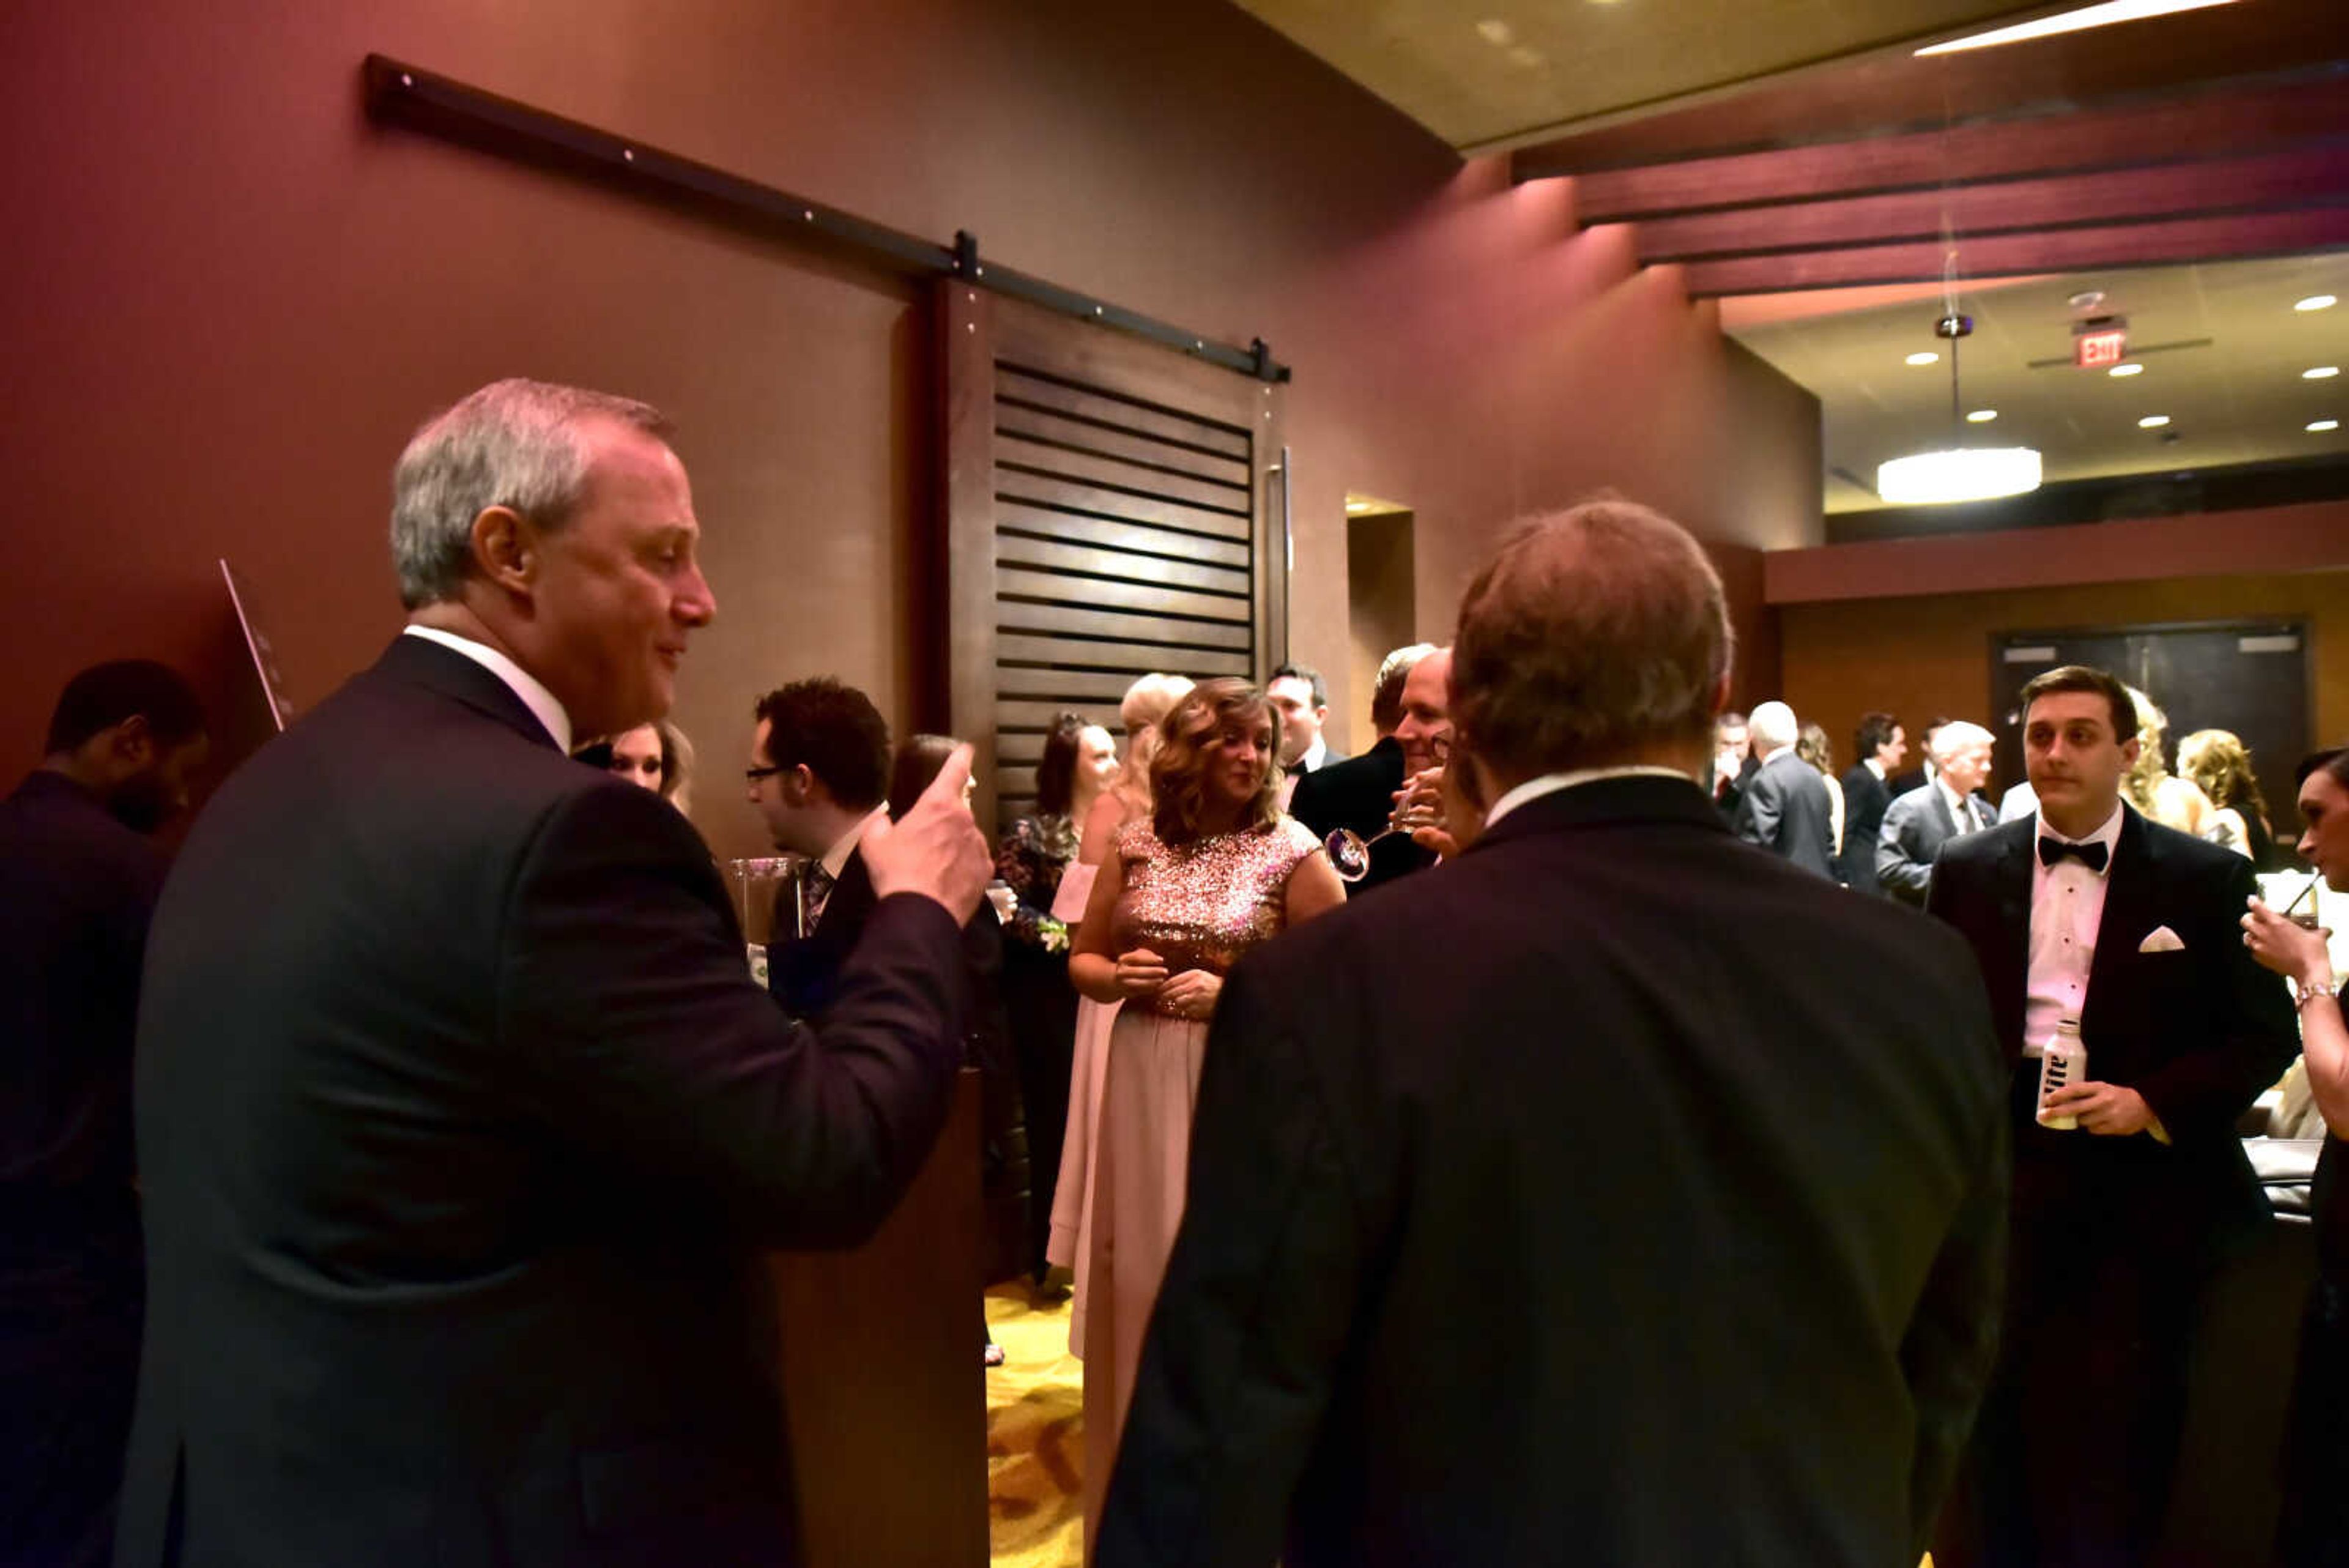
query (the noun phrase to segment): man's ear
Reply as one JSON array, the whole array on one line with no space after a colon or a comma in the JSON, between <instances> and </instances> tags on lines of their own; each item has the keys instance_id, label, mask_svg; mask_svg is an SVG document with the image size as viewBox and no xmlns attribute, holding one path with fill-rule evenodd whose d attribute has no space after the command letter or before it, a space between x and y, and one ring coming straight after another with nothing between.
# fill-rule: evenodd
<instances>
[{"instance_id":1,"label":"man's ear","mask_svg":"<svg viewBox=\"0 0 2349 1568\"><path fill-rule=\"evenodd\" d=\"M2133 734L2120 744L2119 749L2124 758L2126 767L2134 767L2140 756L2142 748L2140 740Z\"/></svg>"},{"instance_id":2,"label":"man's ear","mask_svg":"<svg viewBox=\"0 0 2349 1568\"><path fill-rule=\"evenodd\" d=\"M145 715L133 713L111 728L109 748L110 759L130 770L142 769L156 759L157 748L151 729Z\"/></svg>"},{"instance_id":3,"label":"man's ear","mask_svg":"<svg viewBox=\"0 0 2349 1568\"><path fill-rule=\"evenodd\" d=\"M542 558L540 538L532 524L514 510L499 504L484 508L474 519L471 531L471 551L473 566L485 581L505 593L526 599L533 595Z\"/></svg>"}]
</instances>

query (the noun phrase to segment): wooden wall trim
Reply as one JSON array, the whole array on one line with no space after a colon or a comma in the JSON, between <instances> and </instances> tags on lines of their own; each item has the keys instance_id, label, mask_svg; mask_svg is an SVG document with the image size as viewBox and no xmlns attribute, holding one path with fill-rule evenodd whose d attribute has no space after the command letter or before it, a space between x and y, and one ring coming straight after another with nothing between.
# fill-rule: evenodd
<instances>
[{"instance_id":1,"label":"wooden wall trim","mask_svg":"<svg viewBox=\"0 0 2349 1568\"><path fill-rule=\"evenodd\" d=\"M1764 561L1764 600L1773 605L2004 590L2178 577L2298 572L2349 568L2349 501L2328 501L2239 512L1864 542L1766 553Z\"/></svg>"}]
</instances>

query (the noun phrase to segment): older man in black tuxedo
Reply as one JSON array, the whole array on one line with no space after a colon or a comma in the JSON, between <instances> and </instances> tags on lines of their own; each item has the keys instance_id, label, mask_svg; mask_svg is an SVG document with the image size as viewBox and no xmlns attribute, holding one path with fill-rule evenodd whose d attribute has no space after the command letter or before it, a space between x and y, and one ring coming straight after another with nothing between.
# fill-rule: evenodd
<instances>
[{"instance_id":1,"label":"older man in black tuxedo","mask_svg":"<svg viewBox=\"0 0 2349 1568\"><path fill-rule=\"evenodd\" d=\"M1198 1094L1187 1213L1157 1307L1098 1543L1103 1568L1187 1564L1754 1563L1915 1563L1989 1365L2004 1189L2003 1074L1971 959L1951 934L1738 846L1699 783L1728 685L1729 634L1721 585L1696 542L1652 512L1603 502L1535 524L1511 539L1467 591L1453 650L1454 769L1470 768L1489 814L1458 859L1270 941L1235 967L1222 997ZM1799 959L1834 954L1832 976Z\"/></svg>"},{"instance_id":2,"label":"older man in black tuxedo","mask_svg":"<svg viewBox=\"0 0 2349 1568\"><path fill-rule=\"evenodd\" d=\"M1416 644L1391 651L1380 666L1370 713L1378 740L1367 752L1300 774L1289 803L1290 814L1319 837L1346 827L1371 843L1388 826L1407 776L1433 764L1427 741L1444 726L1444 683L1430 671L1413 688L1413 674L1425 660L1440 651L1432 644ZM1398 833L1371 845L1369 872L1347 888L1350 897L1433 864L1433 854ZM1415 709L1406 705L1407 692L1418 701Z\"/></svg>"},{"instance_id":3,"label":"older man in black tuxedo","mask_svg":"<svg viewBox=\"0 0 2349 1568\"><path fill-rule=\"evenodd\" d=\"M1936 1544L1937 1563L2136 1564L2151 1560L2178 1450L2197 1306L2210 1269L2268 1219L2268 1206L2233 1127L2256 1094L2281 1075L2298 1047L2287 992L2247 954L2237 924L2256 885L2247 859L2146 820L2122 803L2119 783L2137 753L2132 700L2109 673L2074 665L2042 674L2023 688L2025 764L2039 802L2037 815L1950 842L1940 852L1926 909L1958 929L1976 951L2013 1078L2008 1116L2015 1142L2013 1257L1998 1374L1971 1448L1971 1478ZM2086 1047L2085 1075L2041 1100L2042 1059L2066 1024Z\"/></svg>"},{"instance_id":4,"label":"older man in black tuxedo","mask_svg":"<svg viewBox=\"0 0 2349 1568\"><path fill-rule=\"evenodd\" d=\"M658 795L568 760L572 732L616 733L661 715L689 636L713 616L687 477L653 410L579 389L511 380L482 389L421 430L395 469L392 541L409 624L385 654L241 769L200 819L160 904L150 945L136 1093L152 1301L116 1562L308 1565L789 1563L796 1555L761 1245L849 1244L890 1210L944 1123L957 1061L958 922L978 905L988 860L960 796L967 753L902 822L868 826L859 847L878 899L821 1031L793 1024L749 978L728 896L699 837Z\"/></svg>"}]
</instances>

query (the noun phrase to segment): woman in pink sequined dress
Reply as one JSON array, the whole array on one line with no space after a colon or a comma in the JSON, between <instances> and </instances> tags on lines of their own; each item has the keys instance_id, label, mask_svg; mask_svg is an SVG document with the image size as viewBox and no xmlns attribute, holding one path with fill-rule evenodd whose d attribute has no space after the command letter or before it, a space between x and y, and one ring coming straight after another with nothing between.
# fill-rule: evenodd
<instances>
[{"instance_id":1,"label":"woman in pink sequined dress","mask_svg":"<svg viewBox=\"0 0 2349 1568\"><path fill-rule=\"evenodd\" d=\"M1182 1212L1192 1118L1210 1023L1225 973L1245 950L1294 923L1342 904L1343 888L1313 836L1277 806L1276 725L1265 698L1245 681L1223 678L1195 686L1162 721L1163 743L1151 765L1153 814L1124 824L1096 881L1071 959L1071 979L1085 996L1123 1002L1111 1034L1098 1127L1084 1353L1085 1498L1088 1552L1138 1365L1142 1341Z\"/></svg>"}]
</instances>

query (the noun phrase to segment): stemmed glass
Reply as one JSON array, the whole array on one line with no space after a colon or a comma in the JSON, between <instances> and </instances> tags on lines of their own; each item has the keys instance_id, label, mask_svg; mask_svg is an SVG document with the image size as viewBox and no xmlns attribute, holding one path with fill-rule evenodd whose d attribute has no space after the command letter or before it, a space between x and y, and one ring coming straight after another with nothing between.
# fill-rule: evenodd
<instances>
[{"instance_id":1,"label":"stemmed glass","mask_svg":"<svg viewBox=\"0 0 2349 1568\"><path fill-rule=\"evenodd\" d=\"M1371 870L1370 846L1397 833L1409 834L1418 828L1437 826L1440 819L1440 784L1451 751L1451 735L1447 732L1429 737L1429 750L1437 765L1413 777L1403 791L1386 828L1367 839L1350 828L1339 827L1325 836L1323 847L1340 880L1350 884L1360 882Z\"/></svg>"}]
</instances>

